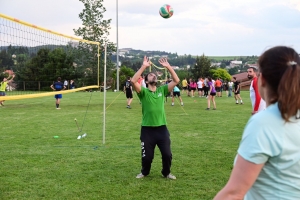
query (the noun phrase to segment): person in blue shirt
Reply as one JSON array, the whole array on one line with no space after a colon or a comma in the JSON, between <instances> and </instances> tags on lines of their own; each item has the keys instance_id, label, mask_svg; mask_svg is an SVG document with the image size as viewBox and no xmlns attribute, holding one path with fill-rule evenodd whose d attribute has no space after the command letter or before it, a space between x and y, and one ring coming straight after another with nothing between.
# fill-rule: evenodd
<instances>
[{"instance_id":1,"label":"person in blue shirt","mask_svg":"<svg viewBox=\"0 0 300 200\"><path fill-rule=\"evenodd\" d=\"M180 101L181 106L183 106L183 101L180 94L180 90L176 85L173 90L172 99L172 104L170 105L174 106L174 98L177 96Z\"/></svg>"},{"instance_id":2,"label":"person in blue shirt","mask_svg":"<svg viewBox=\"0 0 300 200\"><path fill-rule=\"evenodd\" d=\"M265 51L259 58L258 88L261 96L265 101L267 106L266 110L259 112L251 117L246 126L238 149L238 153L235 159L234 166L229 180L224 188L216 195L215 200L233 199L256 200L274 199L289 200L300 198L300 109L300 60L299 55L293 48L282 46L278 46Z\"/></svg>"},{"instance_id":3,"label":"person in blue shirt","mask_svg":"<svg viewBox=\"0 0 300 200\"><path fill-rule=\"evenodd\" d=\"M61 79L62 78L58 77L57 82L55 82L50 86L52 90L56 91L60 91L66 89L66 88L62 82L61 83ZM57 94L53 97L56 99L56 109L61 109L59 108L60 102L61 97L62 99L62 94Z\"/></svg>"}]
</instances>

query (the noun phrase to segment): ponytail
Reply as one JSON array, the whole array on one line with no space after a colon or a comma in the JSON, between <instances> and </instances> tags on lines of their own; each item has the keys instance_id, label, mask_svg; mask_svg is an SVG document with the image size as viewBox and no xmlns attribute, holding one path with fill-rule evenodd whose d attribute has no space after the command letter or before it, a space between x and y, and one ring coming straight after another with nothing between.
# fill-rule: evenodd
<instances>
[{"instance_id":1,"label":"ponytail","mask_svg":"<svg viewBox=\"0 0 300 200\"><path fill-rule=\"evenodd\" d=\"M290 117L297 115L297 114L300 109L300 65L293 61L292 61L287 64L289 65L285 71L282 77L278 86L278 92L277 90L278 98L278 103L282 118L287 122L288 122Z\"/></svg>"}]
</instances>

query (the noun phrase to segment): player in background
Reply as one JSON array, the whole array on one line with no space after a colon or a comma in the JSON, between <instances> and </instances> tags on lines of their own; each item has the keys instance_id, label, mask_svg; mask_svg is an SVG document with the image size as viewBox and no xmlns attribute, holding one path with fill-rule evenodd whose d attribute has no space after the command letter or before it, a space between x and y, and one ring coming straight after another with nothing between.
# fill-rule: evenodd
<instances>
[{"instance_id":1,"label":"player in background","mask_svg":"<svg viewBox=\"0 0 300 200\"><path fill-rule=\"evenodd\" d=\"M57 82L53 82L55 83L50 86L52 90L56 91L60 91L66 89L66 88L62 82L61 83L61 79L62 78L58 77ZM60 102L61 97L62 99L62 94L57 94L53 97L56 99L56 109L61 109L59 108Z\"/></svg>"},{"instance_id":2,"label":"player in background","mask_svg":"<svg viewBox=\"0 0 300 200\"><path fill-rule=\"evenodd\" d=\"M264 100L261 97L258 90L258 85L257 80L258 82L257 72L257 68L253 66L254 67L250 67L247 69L248 77L251 81L250 90L250 97L252 105L252 115L262 110L265 110L266 108L266 104Z\"/></svg>"}]
</instances>

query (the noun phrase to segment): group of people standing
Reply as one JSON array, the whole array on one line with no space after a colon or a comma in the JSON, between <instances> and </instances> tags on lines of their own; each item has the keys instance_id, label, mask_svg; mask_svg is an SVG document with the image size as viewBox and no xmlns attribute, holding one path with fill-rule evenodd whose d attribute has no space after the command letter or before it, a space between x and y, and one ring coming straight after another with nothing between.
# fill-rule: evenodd
<instances>
[{"instance_id":1,"label":"group of people standing","mask_svg":"<svg viewBox=\"0 0 300 200\"><path fill-rule=\"evenodd\" d=\"M300 161L300 97L299 93L300 89L300 60L299 55L294 49L283 46L278 46L268 50L261 55L258 62L259 72L255 72L256 68L248 69L248 76L251 80L250 94L253 106L252 116L245 127L235 160L231 175L227 183L224 187L214 198L215 200L234 199L243 199L247 200L258 199L299 199L300 193L300 179L299 175ZM175 86L179 83L179 79L175 72L169 64L166 59L160 60L161 64L168 69L173 79L170 83L156 88L157 78L154 73L150 73L145 76L145 81L148 87L142 87L138 80L144 70L150 66L149 58L145 57L142 66L130 81L135 89L142 104L142 122L140 135L141 145L141 153L142 165L141 172L135 178L143 178L149 175L153 158L155 146L158 146L162 155L162 176L171 179L177 179L170 171L172 156L170 145L170 135L166 125L166 121L164 107L164 97L168 92L172 92ZM210 96L214 97L218 91L216 89L211 78L207 78ZM238 98L240 88L236 78L233 78L233 91Z\"/></svg>"}]
</instances>

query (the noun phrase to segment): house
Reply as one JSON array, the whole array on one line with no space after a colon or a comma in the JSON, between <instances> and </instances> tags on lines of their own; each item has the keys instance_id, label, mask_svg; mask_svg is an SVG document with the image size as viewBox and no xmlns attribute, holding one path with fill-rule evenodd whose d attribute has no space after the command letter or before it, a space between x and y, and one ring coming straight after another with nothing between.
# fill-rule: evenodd
<instances>
[{"instance_id":1,"label":"house","mask_svg":"<svg viewBox=\"0 0 300 200\"><path fill-rule=\"evenodd\" d=\"M242 61L237 61L235 60L230 62L230 66L231 68L234 67L241 65L242 65Z\"/></svg>"},{"instance_id":2,"label":"house","mask_svg":"<svg viewBox=\"0 0 300 200\"><path fill-rule=\"evenodd\" d=\"M221 63L220 62L218 63L211 63L211 68L212 66L216 66L220 67Z\"/></svg>"}]
</instances>

